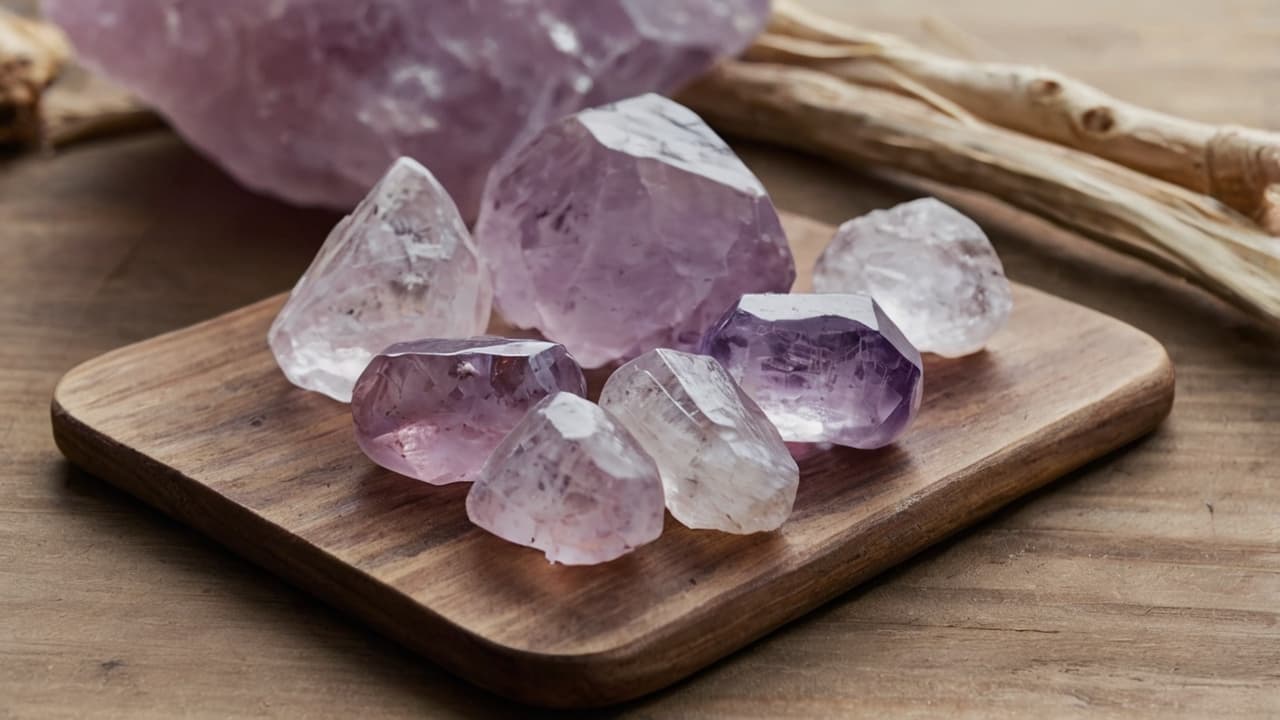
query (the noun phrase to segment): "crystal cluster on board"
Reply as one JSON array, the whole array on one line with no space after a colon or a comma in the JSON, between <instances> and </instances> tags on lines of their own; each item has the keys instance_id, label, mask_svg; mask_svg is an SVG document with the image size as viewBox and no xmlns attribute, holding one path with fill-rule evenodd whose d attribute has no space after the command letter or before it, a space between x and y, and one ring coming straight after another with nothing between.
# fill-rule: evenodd
<instances>
[{"instance_id":1,"label":"crystal cluster on board","mask_svg":"<svg viewBox=\"0 0 1280 720\"><path fill-rule=\"evenodd\" d=\"M455 197L466 218L473 219L488 168L514 143L573 111L648 92L671 92L698 76L720 58L739 53L763 27L769 15L769 0L483 0L430 0L367 2L340 0L44 0L44 11L67 31L81 61L109 75L160 111L185 138L216 160L245 185L297 203L349 208L394 158L405 154L426 163Z\"/></svg>"},{"instance_id":2,"label":"crystal cluster on board","mask_svg":"<svg viewBox=\"0 0 1280 720\"><path fill-rule=\"evenodd\" d=\"M414 160L403 158L396 161L364 200L335 227L295 287L269 331L269 344L280 367L293 384L348 402L355 381L375 353L400 340L428 337L466 337L482 333L489 322L492 293L489 275L452 200L430 172Z\"/></svg>"},{"instance_id":3,"label":"crystal cluster on board","mask_svg":"<svg viewBox=\"0 0 1280 720\"><path fill-rule=\"evenodd\" d=\"M381 466L410 477L437 485L470 480L493 450L535 404L558 391L586 395L586 382L581 369L562 346L545 341L482 336L464 339L428 339L394 344L374 357L356 383L351 407L357 442L367 456Z\"/></svg>"},{"instance_id":4,"label":"crystal cluster on board","mask_svg":"<svg viewBox=\"0 0 1280 720\"><path fill-rule=\"evenodd\" d=\"M761 184L727 145L690 110L662 96L645 95L564 118L515 151L495 167L485 191L476 232L477 243L493 270L497 307L506 319L521 328L535 328L562 344L586 367L597 367L659 347L693 350L705 328L744 292L788 292L795 278L794 262L774 206Z\"/></svg>"},{"instance_id":5,"label":"crystal cluster on board","mask_svg":"<svg viewBox=\"0 0 1280 720\"><path fill-rule=\"evenodd\" d=\"M924 373L921 354L899 322L938 353L980 349L1009 311L1008 288L994 253L976 225L937 202L918 202L846 223L819 262L821 294L788 294L795 268L776 213L764 190L736 156L690 110L650 94L576 114L549 127L497 167L488 186L474 246L445 190L416 161L400 160L350 217L340 223L272 326L270 344L290 381L341 398L350 396L357 443L371 460L395 472L432 484L471 482L464 510L474 524L508 541L541 550L551 562L573 565L608 562L655 540L663 531L665 511L689 528L742 534L775 531L790 517L801 479L797 460L833 446L876 449L902 438L921 407ZM540 330L546 340L481 336L490 303L490 269L496 281L496 300L510 323ZM583 369L630 358L609 376L596 403L588 399Z\"/></svg>"},{"instance_id":6,"label":"crystal cluster on board","mask_svg":"<svg viewBox=\"0 0 1280 720\"><path fill-rule=\"evenodd\" d=\"M1000 260L985 233L974 221L935 198L923 198L878 211L844 222L815 265L813 282L816 292L844 293L859 292L870 294L897 323L906 337L921 351L954 358L982 350L992 335L1004 325L1012 307L1012 294Z\"/></svg>"}]
</instances>

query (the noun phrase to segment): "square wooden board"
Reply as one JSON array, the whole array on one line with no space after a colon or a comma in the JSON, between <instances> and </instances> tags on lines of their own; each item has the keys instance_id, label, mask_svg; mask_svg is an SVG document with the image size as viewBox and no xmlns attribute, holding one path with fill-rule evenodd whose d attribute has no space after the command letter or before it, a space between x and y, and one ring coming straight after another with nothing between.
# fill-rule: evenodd
<instances>
[{"instance_id":1,"label":"square wooden board","mask_svg":"<svg viewBox=\"0 0 1280 720\"><path fill-rule=\"evenodd\" d=\"M268 326L284 299L281 295L197 325L117 350L75 368L58 385L53 404L54 438L69 459L483 687L534 704L569 707L611 704L661 688L718 659L1073 468L1146 434L1169 413L1175 385L1165 350L1149 336L1117 320L1018 285L1012 319L983 354L959 360L927 359L924 402L917 422L901 442L880 451L833 450L804 460L794 515L779 532L749 536L690 531L669 518L662 539L610 564L593 567L550 566L537 551L510 545L468 524L463 507L466 486L432 487L380 469L364 458L354 444L347 406L289 386L275 365L265 341ZM784 217L806 288L808 271L833 229L803 218Z\"/></svg>"}]
</instances>

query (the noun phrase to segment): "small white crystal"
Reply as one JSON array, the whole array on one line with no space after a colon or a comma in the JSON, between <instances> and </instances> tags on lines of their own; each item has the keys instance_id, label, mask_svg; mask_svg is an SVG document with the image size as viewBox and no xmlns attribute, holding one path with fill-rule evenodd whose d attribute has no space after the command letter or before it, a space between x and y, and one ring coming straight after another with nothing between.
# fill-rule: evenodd
<instances>
[{"instance_id":1,"label":"small white crystal","mask_svg":"<svg viewBox=\"0 0 1280 720\"><path fill-rule=\"evenodd\" d=\"M352 213L337 224L298 283L269 331L269 342L278 364L292 383L349 403L354 383L373 355L396 342L424 338L459 338L482 334L488 324L492 295L488 274L453 201L428 170L413 159L400 158Z\"/></svg>"},{"instance_id":2,"label":"small white crystal","mask_svg":"<svg viewBox=\"0 0 1280 720\"><path fill-rule=\"evenodd\" d=\"M530 410L493 452L479 472L466 500L467 517L475 524L508 541L542 550L549 561L572 565L605 563L659 538L663 529L664 515L662 485L654 462L622 424L599 406L574 394L562 392L547 397Z\"/></svg>"},{"instance_id":3,"label":"small white crystal","mask_svg":"<svg viewBox=\"0 0 1280 720\"><path fill-rule=\"evenodd\" d=\"M935 198L924 198L873 212L843 224L814 267L814 290L821 293L845 293L862 292L870 294L918 350L955 358L980 351L992 335L1004 325L1012 307L1012 293L999 258L983 230L969 218Z\"/></svg>"},{"instance_id":4,"label":"small white crystal","mask_svg":"<svg viewBox=\"0 0 1280 720\"><path fill-rule=\"evenodd\" d=\"M618 419L656 460L662 480L667 507L675 518L690 528L722 530L733 533L749 533L774 530L783 524L791 513L798 485L799 469L776 428L714 358L659 348L644 354L615 371L602 390L600 403Z\"/></svg>"}]
</instances>

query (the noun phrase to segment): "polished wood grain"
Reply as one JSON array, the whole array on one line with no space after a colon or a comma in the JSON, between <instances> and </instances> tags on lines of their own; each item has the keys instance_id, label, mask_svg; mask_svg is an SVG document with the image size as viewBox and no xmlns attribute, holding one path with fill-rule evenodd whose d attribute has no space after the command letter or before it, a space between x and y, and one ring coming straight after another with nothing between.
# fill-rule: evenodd
<instances>
[{"instance_id":1,"label":"polished wood grain","mask_svg":"<svg viewBox=\"0 0 1280 720\"><path fill-rule=\"evenodd\" d=\"M606 713L633 718L1036 717L1275 718L1280 703L1280 338L1198 293L989 202L966 197L964 207L989 229L1012 278L1121 318L1155 336L1171 353L1179 379L1173 413L1153 435L1048 486L674 687ZM171 135L157 135L0 164L0 718L504 718L537 716L455 678L68 463L52 444L47 405L58 378L75 365L107 351L206 319L287 289L306 265L335 216L287 208L242 192ZM958 27L966 45L1078 75L1116 95L1201 119L1280 128L1280 6L1269 0L1139 2L991 0L946 4L924 0L813 0L825 9L929 42L926 17ZM783 207L831 222L920 193L769 149L739 146Z\"/></svg>"},{"instance_id":2,"label":"polished wood grain","mask_svg":"<svg viewBox=\"0 0 1280 720\"><path fill-rule=\"evenodd\" d=\"M1152 337L1104 316L1030 289L1017 288L1013 318L984 353L959 360L929 360L921 416L903 440L878 452L830 451L805 460L793 517L778 532L745 536L691 531L670 520L661 539L616 562L589 568L552 567L537 552L512 546L469 525L463 506L466 486L431 487L374 466L355 447L348 406L290 387L266 347L266 331L284 299L276 297L199 325L123 348L75 368L60 382L54 396L53 429L58 445L70 460L357 616L464 677L514 699L549 706L594 706L630 699L678 680L1040 485L1153 429L1171 407L1175 379L1166 352ZM807 268L835 229L790 215L786 227L802 268Z\"/></svg>"}]
</instances>

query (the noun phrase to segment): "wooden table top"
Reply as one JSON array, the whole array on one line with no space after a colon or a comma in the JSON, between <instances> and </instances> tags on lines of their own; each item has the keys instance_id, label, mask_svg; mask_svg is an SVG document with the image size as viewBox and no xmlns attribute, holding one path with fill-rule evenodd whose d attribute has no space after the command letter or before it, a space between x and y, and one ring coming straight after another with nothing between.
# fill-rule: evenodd
<instances>
[{"instance_id":1,"label":"wooden table top","mask_svg":"<svg viewBox=\"0 0 1280 720\"><path fill-rule=\"evenodd\" d=\"M1193 290L990 202L965 196L956 200L989 228L1013 278L1114 315L1155 335L1170 349L1179 377L1173 416L1154 435L1067 478L670 690L620 708L612 714L632 717L1061 716L1090 712L1110 716L1260 717L1280 715L1280 338ZM247 194L166 132L0 163L0 717L505 717L528 714L451 677L62 460L49 436L48 403L55 381L70 367L101 352L207 318L288 288L309 260L335 216L295 210ZM1008 59L1043 63L1094 82L1117 95L1195 118L1280 128L1280 1L1234 0L1229 3L993 0L947 5L922 0L811 0L816 7L875 26ZM914 192L777 151L741 149L783 206L831 222L907 197Z\"/></svg>"}]
</instances>

